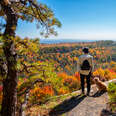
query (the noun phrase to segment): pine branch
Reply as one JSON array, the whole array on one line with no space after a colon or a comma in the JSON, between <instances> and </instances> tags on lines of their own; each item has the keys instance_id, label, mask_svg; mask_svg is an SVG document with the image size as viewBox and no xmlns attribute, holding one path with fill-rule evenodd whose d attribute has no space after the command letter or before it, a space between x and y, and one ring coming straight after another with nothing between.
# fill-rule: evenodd
<instances>
[{"instance_id":1,"label":"pine branch","mask_svg":"<svg viewBox=\"0 0 116 116\"><path fill-rule=\"evenodd\" d=\"M20 93L19 91L17 95L20 96L21 96L30 92L31 89L33 89L34 85L38 83L43 83L45 82L41 79L36 79L35 81L29 84L29 86L27 86L25 91L24 91ZM25 83L24 82L24 84L25 84Z\"/></svg>"}]
</instances>

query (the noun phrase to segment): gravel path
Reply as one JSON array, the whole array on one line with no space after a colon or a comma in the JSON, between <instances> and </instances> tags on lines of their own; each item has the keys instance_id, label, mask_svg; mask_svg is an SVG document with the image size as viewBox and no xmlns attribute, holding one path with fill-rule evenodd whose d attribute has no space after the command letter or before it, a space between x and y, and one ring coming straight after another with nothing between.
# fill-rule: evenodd
<instances>
[{"instance_id":1,"label":"gravel path","mask_svg":"<svg viewBox=\"0 0 116 116\"><path fill-rule=\"evenodd\" d=\"M73 109L67 113L66 112L66 116L100 116L100 113L102 109L106 108L106 104L108 100L107 93L105 93L101 95L97 94L96 95L91 97L87 97L84 99L83 100L80 104L79 104Z\"/></svg>"},{"instance_id":2,"label":"gravel path","mask_svg":"<svg viewBox=\"0 0 116 116\"><path fill-rule=\"evenodd\" d=\"M101 111L106 108L106 104L108 101L108 97L107 92L105 93L98 93L96 87L96 85L92 85L91 92L90 96L85 96L79 95L80 93L80 91L76 91L75 93L77 93L77 96L76 96L64 101L54 108L49 112L49 116L100 116ZM116 82L116 79L112 79L114 80L111 80L107 82L105 82L108 86L108 83L112 82ZM109 115L112 116L116 116L116 114L114 115Z\"/></svg>"},{"instance_id":3,"label":"gravel path","mask_svg":"<svg viewBox=\"0 0 116 116\"><path fill-rule=\"evenodd\" d=\"M93 86L92 89L93 93L92 91L90 95L92 96L83 96L79 95L75 97L69 98L71 99L66 100L62 103L60 104L56 107L50 112L49 116L100 116L100 113L102 109L106 108L106 104L108 101L108 97L107 93L100 93L102 94L97 93L97 90L95 86Z\"/></svg>"}]
</instances>

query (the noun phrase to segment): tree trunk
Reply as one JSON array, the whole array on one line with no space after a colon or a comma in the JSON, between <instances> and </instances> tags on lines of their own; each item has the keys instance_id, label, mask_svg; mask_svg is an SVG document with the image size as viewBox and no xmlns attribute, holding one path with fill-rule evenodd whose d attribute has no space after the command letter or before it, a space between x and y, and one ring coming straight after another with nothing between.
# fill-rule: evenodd
<instances>
[{"instance_id":1,"label":"tree trunk","mask_svg":"<svg viewBox=\"0 0 116 116\"><path fill-rule=\"evenodd\" d=\"M29 93L26 93L25 96L24 101L20 106L19 113L18 111L19 115L17 116L26 116L25 111L25 110L27 106L29 95Z\"/></svg>"},{"instance_id":2,"label":"tree trunk","mask_svg":"<svg viewBox=\"0 0 116 116\"><path fill-rule=\"evenodd\" d=\"M11 5L5 5L4 0L3 0L2 7L5 13L7 18L6 23L6 28L4 34L4 47L3 45L4 53L6 58L7 66L7 72L6 77L3 81L3 98L2 103L1 116L17 116L15 115L16 111L17 94L17 67L16 69L17 61L17 55L16 55L14 46L13 37L15 37L15 32L17 24L17 17L15 13L11 7L9 6Z\"/></svg>"}]
</instances>

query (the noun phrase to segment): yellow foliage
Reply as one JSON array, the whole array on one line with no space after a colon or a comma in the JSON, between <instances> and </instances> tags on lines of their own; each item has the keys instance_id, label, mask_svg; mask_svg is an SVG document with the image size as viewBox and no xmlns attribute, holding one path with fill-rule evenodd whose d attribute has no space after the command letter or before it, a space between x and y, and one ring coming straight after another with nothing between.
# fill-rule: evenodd
<instances>
[{"instance_id":1,"label":"yellow foliage","mask_svg":"<svg viewBox=\"0 0 116 116\"><path fill-rule=\"evenodd\" d=\"M59 95L65 94L69 93L69 91L63 88L60 88L59 93Z\"/></svg>"},{"instance_id":2,"label":"yellow foliage","mask_svg":"<svg viewBox=\"0 0 116 116\"><path fill-rule=\"evenodd\" d=\"M94 72L93 73L94 76L98 76L102 79L100 80L110 80L116 78L116 72L115 72L112 70L108 69L104 69L104 70L100 68L98 69Z\"/></svg>"}]
</instances>

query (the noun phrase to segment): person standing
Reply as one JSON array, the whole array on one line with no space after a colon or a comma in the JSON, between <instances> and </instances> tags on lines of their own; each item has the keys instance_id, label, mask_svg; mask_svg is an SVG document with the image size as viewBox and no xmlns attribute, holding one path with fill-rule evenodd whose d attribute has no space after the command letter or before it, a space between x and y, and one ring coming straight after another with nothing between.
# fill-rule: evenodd
<instances>
[{"instance_id":1,"label":"person standing","mask_svg":"<svg viewBox=\"0 0 116 116\"><path fill-rule=\"evenodd\" d=\"M87 89L87 96L89 96L91 87L90 79L92 75L93 70L94 70L93 58L94 57L90 55L89 52L89 48L88 47L84 47L86 48L82 48L84 49L82 50L84 54L80 56L79 57L77 64L77 68L80 75L81 84L82 94L85 94L84 89L85 83L84 79L85 80L86 77Z\"/></svg>"}]
</instances>

